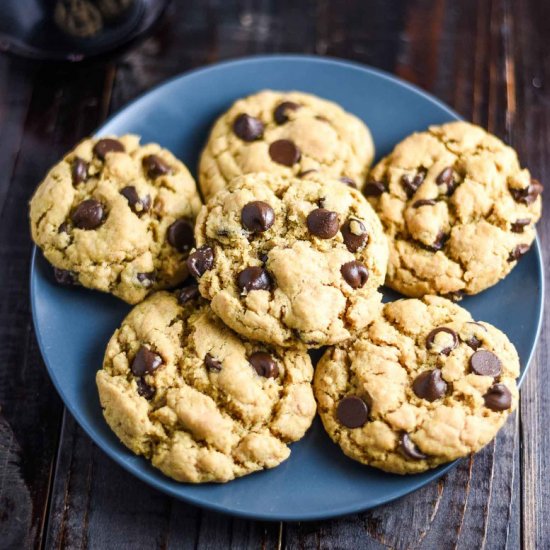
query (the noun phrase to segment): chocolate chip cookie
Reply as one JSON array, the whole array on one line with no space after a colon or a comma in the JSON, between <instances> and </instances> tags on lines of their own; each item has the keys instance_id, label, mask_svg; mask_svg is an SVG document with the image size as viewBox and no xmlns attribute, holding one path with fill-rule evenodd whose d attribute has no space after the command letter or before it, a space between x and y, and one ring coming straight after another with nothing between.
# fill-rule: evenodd
<instances>
[{"instance_id":1,"label":"chocolate chip cookie","mask_svg":"<svg viewBox=\"0 0 550 550\"><path fill-rule=\"evenodd\" d=\"M434 296L426 296L422 299L406 299L385 304L381 314L354 340L326 351L315 370L314 388L321 418L328 434L350 458L386 471L401 474L421 472L477 451L491 441L517 405L518 395L515 378L519 375L519 360L516 350L504 334L488 323L474 321L467 311L446 299Z\"/></svg>"},{"instance_id":2,"label":"chocolate chip cookie","mask_svg":"<svg viewBox=\"0 0 550 550\"><path fill-rule=\"evenodd\" d=\"M131 311L108 343L103 366L96 378L105 419L124 444L135 453L144 456L165 474L179 481L195 483L222 482L260 470L277 466L290 455L288 444L301 438L310 426L316 411L311 384L312 364L306 351L286 350L244 340L227 328L213 313L207 303L200 299L196 287L188 287L174 293L162 292L155 293Z\"/></svg>"},{"instance_id":3,"label":"chocolate chip cookie","mask_svg":"<svg viewBox=\"0 0 550 550\"><path fill-rule=\"evenodd\" d=\"M201 205L195 183L187 168L168 151L155 144L140 145L138 136L126 135L119 138L86 139L51 169L36 191L30 203L30 220L33 240L42 250L46 258L55 268L55 276L59 283L76 284L111 293L132 304L141 301L151 290L175 286L188 276L185 260L194 244L193 232L194 222Z\"/></svg>"},{"instance_id":4,"label":"chocolate chip cookie","mask_svg":"<svg viewBox=\"0 0 550 550\"><path fill-rule=\"evenodd\" d=\"M458 298L462 294L475 294L493 285L508 274L530 247L535 237L535 224L540 217L542 184L531 178L529 171L521 168L515 151L480 127L464 122L453 122L411 135L397 145L391 154L378 163L372 171L364 191L380 217L389 238L390 256L386 283L404 295L416 297L426 294L450 295Z\"/></svg>"},{"instance_id":5,"label":"chocolate chip cookie","mask_svg":"<svg viewBox=\"0 0 550 550\"><path fill-rule=\"evenodd\" d=\"M303 344L314 347L342 341L367 324L377 313L381 298L378 288L384 280L387 258L387 244L379 219L360 192L336 180L317 174L303 180L296 178L264 173L240 176L211 199L198 216L195 232L197 247L187 260L189 270L199 281L200 293L211 302L212 308L228 326L246 337L283 346Z\"/></svg>"},{"instance_id":6,"label":"chocolate chip cookie","mask_svg":"<svg viewBox=\"0 0 550 550\"><path fill-rule=\"evenodd\" d=\"M203 195L207 199L225 186L233 177L252 172L267 172L286 176L306 174L313 170L319 170L341 179L349 185L362 187L365 177L374 155L374 147L370 132L363 122L334 103L309 94L294 92L263 91L254 95L239 100L223 115L216 121L200 161L199 180Z\"/></svg>"}]
</instances>

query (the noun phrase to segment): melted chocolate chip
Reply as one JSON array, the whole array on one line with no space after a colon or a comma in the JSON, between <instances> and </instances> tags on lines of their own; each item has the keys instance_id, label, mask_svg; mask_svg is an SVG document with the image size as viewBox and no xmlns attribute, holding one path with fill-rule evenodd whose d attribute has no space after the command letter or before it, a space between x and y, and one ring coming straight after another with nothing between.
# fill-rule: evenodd
<instances>
[{"instance_id":1,"label":"melted chocolate chip","mask_svg":"<svg viewBox=\"0 0 550 550\"><path fill-rule=\"evenodd\" d=\"M357 396L345 396L338 404L336 411L336 415L340 423L348 428L352 429L362 427L368 420L368 407L364 400Z\"/></svg>"},{"instance_id":2,"label":"melted chocolate chip","mask_svg":"<svg viewBox=\"0 0 550 550\"><path fill-rule=\"evenodd\" d=\"M368 234L365 225L359 220L354 218L350 218L341 226L341 231L345 245L350 252L355 252L363 248L368 241Z\"/></svg>"},{"instance_id":3,"label":"melted chocolate chip","mask_svg":"<svg viewBox=\"0 0 550 550\"><path fill-rule=\"evenodd\" d=\"M412 205L413 208L418 208L422 206L432 206L436 204L436 201L432 199L422 199L415 201Z\"/></svg>"},{"instance_id":4,"label":"melted chocolate chip","mask_svg":"<svg viewBox=\"0 0 550 550\"><path fill-rule=\"evenodd\" d=\"M78 284L78 280L77 275L75 272L58 268L54 268L54 275L56 282L62 285L72 286Z\"/></svg>"},{"instance_id":5,"label":"melted chocolate chip","mask_svg":"<svg viewBox=\"0 0 550 550\"><path fill-rule=\"evenodd\" d=\"M358 261L353 260L341 266L341 273L345 281L354 289L360 288L364 286L368 280L369 276L369 272L365 265Z\"/></svg>"},{"instance_id":6,"label":"melted chocolate chip","mask_svg":"<svg viewBox=\"0 0 550 550\"><path fill-rule=\"evenodd\" d=\"M510 390L504 384L498 383L490 387L484 397L485 406L494 411L501 411L508 410L512 404L512 396Z\"/></svg>"},{"instance_id":7,"label":"melted chocolate chip","mask_svg":"<svg viewBox=\"0 0 550 550\"><path fill-rule=\"evenodd\" d=\"M183 288L178 291L177 296L178 304L182 305L186 303L199 297L199 291L197 285L192 285Z\"/></svg>"},{"instance_id":8,"label":"melted chocolate chip","mask_svg":"<svg viewBox=\"0 0 550 550\"><path fill-rule=\"evenodd\" d=\"M95 145L93 149L93 153L102 160L105 160L107 154L113 152L125 152L125 148L121 142L115 139L107 138L98 141Z\"/></svg>"},{"instance_id":9,"label":"melted chocolate chip","mask_svg":"<svg viewBox=\"0 0 550 550\"><path fill-rule=\"evenodd\" d=\"M82 159L78 157L75 157L71 169L72 178L72 182L74 186L78 185L80 183L85 182L88 178L88 164Z\"/></svg>"},{"instance_id":10,"label":"melted chocolate chip","mask_svg":"<svg viewBox=\"0 0 550 550\"><path fill-rule=\"evenodd\" d=\"M323 239L329 239L335 236L339 229L339 223L338 214L335 212L327 210L323 208L319 208L310 212L307 217L306 222L309 232L316 237Z\"/></svg>"},{"instance_id":11,"label":"melted chocolate chip","mask_svg":"<svg viewBox=\"0 0 550 550\"><path fill-rule=\"evenodd\" d=\"M233 132L241 139L247 142L251 142L262 138L264 130L264 125L259 119L245 114L240 114L235 118L233 125Z\"/></svg>"},{"instance_id":12,"label":"melted chocolate chip","mask_svg":"<svg viewBox=\"0 0 550 550\"><path fill-rule=\"evenodd\" d=\"M152 286L156 279L156 275L155 272L151 272L147 273L138 273L137 276L137 280L146 288L148 288Z\"/></svg>"},{"instance_id":13,"label":"melted chocolate chip","mask_svg":"<svg viewBox=\"0 0 550 550\"><path fill-rule=\"evenodd\" d=\"M162 365L163 361L161 356L153 352L146 346L142 345L132 361L131 368L132 373L136 376L141 376L152 373Z\"/></svg>"},{"instance_id":14,"label":"melted chocolate chip","mask_svg":"<svg viewBox=\"0 0 550 550\"><path fill-rule=\"evenodd\" d=\"M451 195L454 190L456 186L453 178L453 174L452 167L447 167L437 176L436 181L437 185L445 185L447 188L447 195Z\"/></svg>"},{"instance_id":15,"label":"melted chocolate chip","mask_svg":"<svg viewBox=\"0 0 550 550\"><path fill-rule=\"evenodd\" d=\"M511 223L511 231L517 233L522 233L524 232L524 228L530 224L532 219L528 218L521 218L514 221L516 222Z\"/></svg>"},{"instance_id":16,"label":"melted chocolate chip","mask_svg":"<svg viewBox=\"0 0 550 550\"><path fill-rule=\"evenodd\" d=\"M388 191L388 187L386 183L377 181L371 181L367 182L363 191L364 195L367 197L379 197L384 193Z\"/></svg>"},{"instance_id":17,"label":"melted chocolate chip","mask_svg":"<svg viewBox=\"0 0 550 550\"><path fill-rule=\"evenodd\" d=\"M71 216L71 220L75 227L86 230L90 230L95 229L101 225L105 220L105 213L103 205L98 201L94 199L89 199L82 202L76 207Z\"/></svg>"},{"instance_id":18,"label":"melted chocolate chip","mask_svg":"<svg viewBox=\"0 0 550 550\"><path fill-rule=\"evenodd\" d=\"M410 437L408 433L403 433L401 437L400 444L399 448L401 452L405 457L410 458L414 460L420 460L428 458L425 454L421 452L419 448L413 442Z\"/></svg>"},{"instance_id":19,"label":"melted chocolate chip","mask_svg":"<svg viewBox=\"0 0 550 550\"><path fill-rule=\"evenodd\" d=\"M194 278L200 278L204 273L212 268L214 263L214 256L212 248L205 245L196 250L196 251L189 255L186 262L189 272Z\"/></svg>"},{"instance_id":20,"label":"melted chocolate chip","mask_svg":"<svg viewBox=\"0 0 550 550\"><path fill-rule=\"evenodd\" d=\"M142 198L140 198L135 187L133 186L125 186L120 192L126 199L131 210L139 216L141 216L150 209L151 204L151 200L150 195L146 195Z\"/></svg>"},{"instance_id":21,"label":"melted chocolate chip","mask_svg":"<svg viewBox=\"0 0 550 550\"><path fill-rule=\"evenodd\" d=\"M425 177L425 172L420 172L413 176L405 174L401 178L401 182L403 186L408 197L411 197L417 190L423 182Z\"/></svg>"},{"instance_id":22,"label":"melted chocolate chip","mask_svg":"<svg viewBox=\"0 0 550 550\"><path fill-rule=\"evenodd\" d=\"M312 173L315 173L319 171L315 169L308 169L310 170L306 170L299 173L297 175L298 178L302 178Z\"/></svg>"},{"instance_id":23,"label":"melted chocolate chip","mask_svg":"<svg viewBox=\"0 0 550 550\"><path fill-rule=\"evenodd\" d=\"M210 353L207 353L204 360L207 370L211 372L220 372L222 369L222 363L218 360L213 357Z\"/></svg>"},{"instance_id":24,"label":"melted chocolate chip","mask_svg":"<svg viewBox=\"0 0 550 550\"><path fill-rule=\"evenodd\" d=\"M240 272L237 278L237 284L242 294L243 293L247 293L256 290L269 290L271 287L271 280L267 270L258 266L250 266Z\"/></svg>"},{"instance_id":25,"label":"melted chocolate chip","mask_svg":"<svg viewBox=\"0 0 550 550\"><path fill-rule=\"evenodd\" d=\"M523 189L514 189L510 188L509 190L513 198L517 202L522 203L526 205L532 204L538 197L543 191L543 186L538 180L532 179L530 185Z\"/></svg>"},{"instance_id":26,"label":"melted chocolate chip","mask_svg":"<svg viewBox=\"0 0 550 550\"><path fill-rule=\"evenodd\" d=\"M286 101L281 103L275 108L273 116L275 121L279 126L285 123L289 120L287 115L288 111L294 111L302 107L297 103L289 101Z\"/></svg>"},{"instance_id":27,"label":"melted chocolate chip","mask_svg":"<svg viewBox=\"0 0 550 550\"><path fill-rule=\"evenodd\" d=\"M157 155L148 155L142 159L142 165L150 179L155 179L163 175L169 174L172 170L169 164L163 159Z\"/></svg>"},{"instance_id":28,"label":"melted chocolate chip","mask_svg":"<svg viewBox=\"0 0 550 550\"><path fill-rule=\"evenodd\" d=\"M444 355L449 355L452 350L456 348L459 342L458 336L455 331L447 327L439 327L432 330L428 335L426 339L426 346L428 350L433 349L436 344L436 338L438 334L443 333L449 334L451 338L449 344L437 352Z\"/></svg>"},{"instance_id":29,"label":"melted chocolate chip","mask_svg":"<svg viewBox=\"0 0 550 550\"><path fill-rule=\"evenodd\" d=\"M137 386L138 394L148 400L150 400L154 397L155 393L155 389L147 384L143 378L138 378L136 381Z\"/></svg>"},{"instance_id":30,"label":"melted chocolate chip","mask_svg":"<svg viewBox=\"0 0 550 550\"><path fill-rule=\"evenodd\" d=\"M273 225L275 217L273 209L268 203L261 201L254 201L246 204L241 211L241 222L244 227L250 231L255 232L265 232Z\"/></svg>"},{"instance_id":31,"label":"melted chocolate chip","mask_svg":"<svg viewBox=\"0 0 550 550\"><path fill-rule=\"evenodd\" d=\"M432 370L426 371L417 376L414 381L412 386L414 392L417 396L430 402L432 402L444 396L447 390L447 383L443 380L441 370L436 368Z\"/></svg>"},{"instance_id":32,"label":"melted chocolate chip","mask_svg":"<svg viewBox=\"0 0 550 550\"><path fill-rule=\"evenodd\" d=\"M166 236L170 245L180 252L186 252L194 246L194 229L192 224L188 219L181 218L172 223L168 228Z\"/></svg>"},{"instance_id":33,"label":"melted chocolate chip","mask_svg":"<svg viewBox=\"0 0 550 550\"><path fill-rule=\"evenodd\" d=\"M251 354L248 359L249 362L256 371L258 375L267 378L277 378L279 374L279 369L278 365L270 354L263 352L258 351Z\"/></svg>"},{"instance_id":34,"label":"melted chocolate chip","mask_svg":"<svg viewBox=\"0 0 550 550\"><path fill-rule=\"evenodd\" d=\"M58 228L58 233L68 233L70 229L70 224L66 221L64 222L62 222Z\"/></svg>"},{"instance_id":35,"label":"melted chocolate chip","mask_svg":"<svg viewBox=\"0 0 550 550\"><path fill-rule=\"evenodd\" d=\"M528 252L530 248L530 245L526 244L522 244L518 245L511 251L509 256L507 260L510 262L516 261L518 260Z\"/></svg>"},{"instance_id":36,"label":"melted chocolate chip","mask_svg":"<svg viewBox=\"0 0 550 550\"><path fill-rule=\"evenodd\" d=\"M444 247L446 241L448 240L449 236L442 231L440 231L436 237L436 239L432 245L422 245L428 250L434 252L436 252L440 250Z\"/></svg>"},{"instance_id":37,"label":"melted chocolate chip","mask_svg":"<svg viewBox=\"0 0 550 550\"><path fill-rule=\"evenodd\" d=\"M301 157L301 153L292 140L282 139L274 142L269 146L269 154L272 160L277 163L283 165L290 167L299 161Z\"/></svg>"},{"instance_id":38,"label":"melted chocolate chip","mask_svg":"<svg viewBox=\"0 0 550 550\"><path fill-rule=\"evenodd\" d=\"M351 178L346 176L343 176L338 179L343 183L344 183L350 187L355 188L357 188L357 185L355 181Z\"/></svg>"},{"instance_id":39,"label":"melted chocolate chip","mask_svg":"<svg viewBox=\"0 0 550 550\"><path fill-rule=\"evenodd\" d=\"M471 356L469 363L472 371L478 375L495 377L499 375L502 367L500 359L493 353L487 350L480 349Z\"/></svg>"}]
</instances>

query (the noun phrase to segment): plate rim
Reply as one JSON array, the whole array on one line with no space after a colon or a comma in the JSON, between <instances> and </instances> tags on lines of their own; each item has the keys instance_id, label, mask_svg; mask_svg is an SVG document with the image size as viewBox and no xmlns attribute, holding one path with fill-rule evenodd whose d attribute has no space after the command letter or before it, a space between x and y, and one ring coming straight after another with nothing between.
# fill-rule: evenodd
<instances>
[{"instance_id":1,"label":"plate rim","mask_svg":"<svg viewBox=\"0 0 550 550\"><path fill-rule=\"evenodd\" d=\"M262 521L286 521L291 522L324 520L361 512L395 501L412 493L438 479L456 466L460 459L433 470L429 476L413 484L400 494L390 498L379 498L365 506L354 504L343 506L325 513L276 514L262 511L249 512L233 509L229 506L212 502L205 502L195 495L182 495L174 488L164 485L140 467L128 462L116 454L117 452L87 421L76 406L67 398L44 350L46 349L37 323L35 286L37 278L36 271L38 248L33 244L31 259L29 285L32 317L34 330L47 373L64 405L78 424L99 448L120 467L151 487L169 496L202 508L241 518ZM94 136L106 135L105 129L120 116L126 115L128 110L135 108L140 101L150 95L182 78L188 78L237 66L262 61L279 61L302 62L339 66L374 75L419 95L432 104L443 110L456 120L464 120L459 114L436 97L416 86L388 72L358 63L327 56L284 54L261 54L233 59L201 67L175 75L137 96L106 119L94 132ZM538 269L537 277L542 299L538 301L537 326L533 343L523 371L518 378L518 387L520 387L530 367L538 346L543 322L545 287L544 265L541 244L537 232L535 240L536 261Z\"/></svg>"}]
</instances>

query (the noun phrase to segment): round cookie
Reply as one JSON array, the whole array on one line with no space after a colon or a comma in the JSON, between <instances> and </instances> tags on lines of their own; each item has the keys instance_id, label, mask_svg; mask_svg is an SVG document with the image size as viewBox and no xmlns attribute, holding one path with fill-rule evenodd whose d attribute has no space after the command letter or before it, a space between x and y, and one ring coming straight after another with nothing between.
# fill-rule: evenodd
<instances>
[{"instance_id":1,"label":"round cookie","mask_svg":"<svg viewBox=\"0 0 550 550\"><path fill-rule=\"evenodd\" d=\"M390 256L386 284L407 296L419 297L425 294L448 295L457 299L463 294L475 294L495 284L509 273L522 255L527 252L535 237L535 224L541 216L541 184L530 177L529 170L521 168L515 151L480 127L464 122L453 122L411 135L396 146L392 153L374 167L364 191L380 217L389 238Z\"/></svg>"},{"instance_id":2,"label":"round cookie","mask_svg":"<svg viewBox=\"0 0 550 550\"><path fill-rule=\"evenodd\" d=\"M378 287L383 283L387 261L387 244L379 219L360 192L338 181L316 174L305 180L265 173L240 176L212 198L198 216L195 231L197 249L188 257L189 272L200 280L199 288L202 295L211 301L211 306L227 325L246 337L283 346L304 344L312 348L342 341L367 324L377 313L381 299Z\"/></svg>"},{"instance_id":3,"label":"round cookie","mask_svg":"<svg viewBox=\"0 0 550 550\"><path fill-rule=\"evenodd\" d=\"M239 100L223 115L216 121L201 157L199 168L199 181L203 195L207 199L226 186L229 181L240 175L255 172L268 172L280 175L295 176L314 170L322 171L351 185L361 187L374 156L374 145L369 131L363 122L334 103L309 94L297 92L279 92L267 90Z\"/></svg>"},{"instance_id":4,"label":"round cookie","mask_svg":"<svg viewBox=\"0 0 550 550\"><path fill-rule=\"evenodd\" d=\"M111 293L129 303L138 303L152 290L173 286L182 282L188 275L185 260L194 244L193 235L194 221L201 205L195 183L187 168L168 151L155 144L139 145L139 136L126 135L119 138L86 139L51 169L36 191L30 203L30 221L33 240L42 250L46 258L55 268L55 275L58 282L83 286Z\"/></svg>"},{"instance_id":5,"label":"round cookie","mask_svg":"<svg viewBox=\"0 0 550 550\"><path fill-rule=\"evenodd\" d=\"M197 287L187 287L174 293L160 292L154 294L133 309L108 343L103 366L96 378L101 403L106 421L123 443L136 454L144 456L165 474L179 481L195 483L224 482L262 469L276 467L290 455L288 444L301 438L311 425L316 409L311 384L313 369L306 351L285 350L243 340L224 325L198 296Z\"/></svg>"},{"instance_id":6,"label":"round cookie","mask_svg":"<svg viewBox=\"0 0 550 550\"><path fill-rule=\"evenodd\" d=\"M398 474L418 473L477 451L491 441L517 405L518 395L515 379L519 374L519 360L516 350L503 333L488 323L475 322L467 311L446 299L434 296L426 296L422 299L405 299L385 304L381 313L357 339L326 351L316 368L314 380L314 388L319 410L325 429L346 455L365 464Z\"/></svg>"}]
</instances>

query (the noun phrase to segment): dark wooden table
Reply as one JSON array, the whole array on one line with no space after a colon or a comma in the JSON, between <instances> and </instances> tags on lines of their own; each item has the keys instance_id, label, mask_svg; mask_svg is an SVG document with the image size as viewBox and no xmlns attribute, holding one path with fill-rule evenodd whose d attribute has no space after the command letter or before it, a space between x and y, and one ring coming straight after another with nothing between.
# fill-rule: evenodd
<instances>
[{"instance_id":1,"label":"dark wooden table","mask_svg":"<svg viewBox=\"0 0 550 550\"><path fill-rule=\"evenodd\" d=\"M168 77L218 60L263 52L300 52L348 58L390 71L432 92L467 118L484 126L512 144L537 178L548 183L550 167L550 2L543 0L426 0L410 1L187 0L175 2L155 35L118 60L87 67L38 65L0 56L0 548L192 548L454 548L550 548L550 474L550 389L546 369L550 342L544 327L535 359L522 390L521 407L494 442L472 459L464 460L444 478L395 503L364 513L327 522L292 524L264 523L231 518L178 502L148 487L121 469L96 448L64 408L48 378L34 337L29 303L28 280L31 246L27 218L27 202L46 169L78 140L93 131L108 114ZM550 217L538 224L545 251L550 241ZM545 193L545 211L550 212L550 194Z\"/></svg>"}]
</instances>

